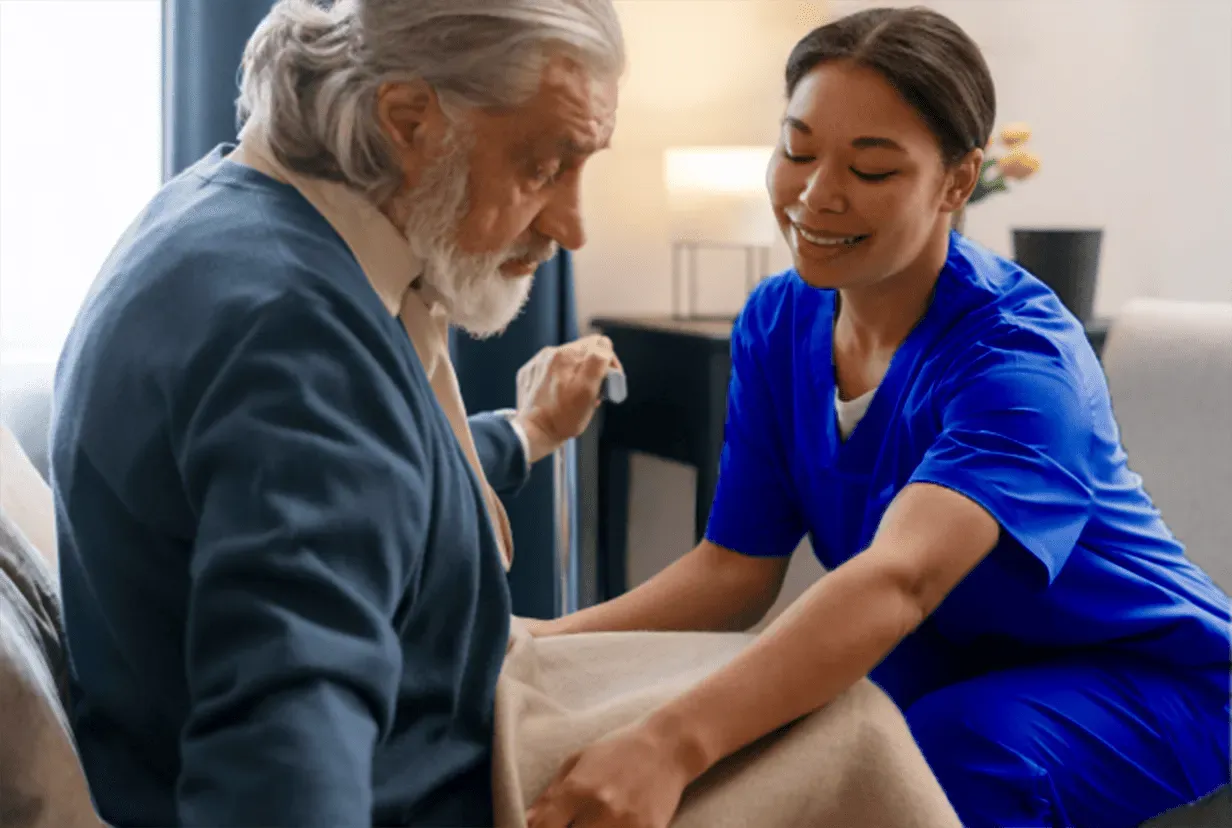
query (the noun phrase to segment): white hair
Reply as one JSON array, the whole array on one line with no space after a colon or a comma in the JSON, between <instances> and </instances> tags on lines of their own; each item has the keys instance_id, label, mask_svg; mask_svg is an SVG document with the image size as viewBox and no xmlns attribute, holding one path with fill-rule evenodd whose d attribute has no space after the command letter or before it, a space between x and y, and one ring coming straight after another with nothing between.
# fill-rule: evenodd
<instances>
[{"instance_id":1,"label":"white hair","mask_svg":"<svg viewBox=\"0 0 1232 828\"><path fill-rule=\"evenodd\" d=\"M239 120L260 124L278 161L303 174L345 182L380 203L396 194L403 183L402 173L376 117L377 90L386 82L422 80L434 88L448 117L460 107L513 107L531 98L539 88L544 64L555 49L566 52L598 77L619 77L626 63L623 36L611 0L339 0L328 6L305 0L279 0L251 37L243 56Z\"/></svg>"},{"instance_id":2,"label":"white hair","mask_svg":"<svg viewBox=\"0 0 1232 828\"><path fill-rule=\"evenodd\" d=\"M557 248L555 243L540 237L515 244L507 249L486 253L465 253L458 248L455 231L467 210L468 154L472 137L455 129L446 140L446 152L424 170L415 188L406 199L408 213L403 232L415 258L423 267L420 278L447 310L451 323L480 339L501 333L520 312L528 298L531 285L530 278L506 278L498 270L507 261L520 260L540 263L554 257Z\"/></svg>"}]
</instances>

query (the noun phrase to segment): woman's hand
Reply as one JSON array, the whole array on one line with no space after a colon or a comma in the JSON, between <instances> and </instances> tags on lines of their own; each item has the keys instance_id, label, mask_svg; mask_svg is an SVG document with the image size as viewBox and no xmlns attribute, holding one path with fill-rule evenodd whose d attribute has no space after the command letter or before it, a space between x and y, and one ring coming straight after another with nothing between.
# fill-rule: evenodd
<instances>
[{"instance_id":1,"label":"woman's hand","mask_svg":"<svg viewBox=\"0 0 1232 828\"><path fill-rule=\"evenodd\" d=\"M525 630L534 638L549 637L555 635L562 634L558 628L558 621L561 619L543 619L519 618L518 621Z\"/></svg>"},{"instance_id":2,"label":"woman's hand","mask_svg":"<svg viewBox=\"0 0 1232 828\"><path fill-rule=\"evenodd\" d=\"M668 738L657 733L647 725L637 725L617 732L600 740L565 762L554 779L528 812L528 828L667 828L677 810L684 791L694 776L682 758L682 753Z\"/></svg>"}]
</instances>

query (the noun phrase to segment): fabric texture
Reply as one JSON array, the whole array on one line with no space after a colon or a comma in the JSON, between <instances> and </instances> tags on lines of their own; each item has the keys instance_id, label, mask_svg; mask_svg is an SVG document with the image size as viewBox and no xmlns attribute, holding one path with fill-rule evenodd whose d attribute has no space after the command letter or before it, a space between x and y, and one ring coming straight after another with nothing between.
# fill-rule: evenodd
<instances>
[{"instance_id":1,"label":"fabric texture","mask_svg":"<svg viewBox=\"0 0 1232 828\"><path fill-rule=\"evenodd\" d=\"M401 319L432 386L432 390L484 492L485 500L507 570L512 563L513 549L512 531L503 503L487 481L468 422L467 413L449 351L449 322L442 307L428 294L413 284L422 268L394 227L365 197L340 184L296 174L277 162L259 130L248 128L231 158L276 180L290 184L327 219L348 246L388 309Z\"/></svg>"},{"instance_id":2,"label":"fabric texture","mask_svg":"<svg viewBox=\"0 0 1232 828\"><path fill-rule=\"evenodd\" d=\"M449 417L437 392L450 384L442 328L425 305L384 290L341 233L296 188L228 159L222 146L160 191L118 244L73 326L57 376L52 465L68 646L73 667L72 720L100 816L116 825L483 825L491 820L490 759L493 699L511 617L504 560L477 447L463 448L469 425L457 407ZM513 463L520 455L517 434L504 423L486 434ZM406 306L421 323L415 333L437 350L422 357L399 316ZM408 283L416 272L387 270Z\"/></svg>"},{"instance_id":3,"label":"fabric texture","mask_svg":"<svg viewBox=\"0 0 1232 828\"><path fill-rule=\"evenodd\" d=\"M234 140L237 120L237 77L244 49L255 30L274 5L274 0L160 0L163 20L163 70L161 74L163 110L163 182L168 181L195 164L215 147Z\"/></svg>"},{"instance_id":4,"label":"fabric texture","mask_svg":"<svg viewBox=\"0 0 1232 828\"><path fill-rule=\"evenodd\" d=\"M0 424L0 507L21 531L53 573L58 566L54 522L54 507L50 491L42 475L17 440L16 435L5 426Z\"/></svg>"},{"instance_id":5,"label":"fabric texture","mask_svg":"<svg viewBox=\"0 0 1232 828\"><path fill-rule=\"evenodd\" d=\"M51 514L25 508L29 503L49 500L48 490L7 429L0 427L0 475L4 488L0 503L0 828L92 828L99 824L79 762L66 711L68 666L63 647L61 610L55 576L43 550L37 549L28 537L46 537L53 531Z\"/></svg>"},{"instance_id":6,"label":"fabric texture","mask_svg":"<svg viewBox=\"0 0 1232 828\"><path fill-rule=\"evenodd\" d=\"M823 709L719 764L689 789L672 826L678 828L799 828L803 826L860 826L864 828L959 828L960 824L893 702L871 683L863 680ZM746 635L690 633L612 633L533 639L515 622L497 693L493 775L496 824L502 828L521 828L526 825L525 812L569 756L600 737L634 723L730 661L752 638Z\"/></svg>"},{"instance_id":7,"label":"fabric texture","mask_svg":"<svg viewBox=\"0 0 1232 828\"><path fill-rule=\"evenodd\" d=\"M1227 592L1232 592L1232 527L1229 520L1228 501L1232 486L1232 441L1227 422L1232 408L1232 302L1183 302L1139 299L1126 305L1115 319L1103 357L1121 435L1132 466L1144 477L1144 487L1192 558Z\"/></svg>"},{"instance_id":8,"label":"fabric texture","mask_svg":"<svg viewBox=\"0 0 1232 828\"><path fill-rule=\"evenodd\" d=\"M722 464L707 536L719 545L750 555L789 556L807 531L818 560L830 571L866 548L891 500L911 483L929 483L956 490L985 507L1005 529L996 548L943 602L917 637L882 666L888 670L914 646L919 655L902 674L934 674L938 682L958 680L965 672L1013 666L1077 648L1130 653L1198 675L1229 665L1232 606L1227 595L1187 556L1150 499L1120 444L1106 381L1081 325L1043 284L1011 263L954 234L929 310L897 351L859 427L843 441L833 416L835 390L831 356L835 292L813 289L791 271L763 281L751 296L733 330L731 388Z\"/></svg>"},{"instance_id":9,"label":"fabric texture","mask_svg":"<svg viewBox=\"0 0 1232 828\"><path fill-rule=\"evenodd\" d=\"M572 342L579 336L573 287L573 261L571 252L563 250L537 269L524 308L500 335L476 340L457 328L451 329L451 351L464 402L468 411L488 411L518 407L514 378L518 371L544 348ZM573 531L568 538L561 538L554 514L557 491L552 462L540 462L532 469L528 482L515 493L501 493L512 529L514 545L519 555L518 565L510 569L509 580L515 614L525 617L546 618L558 615L562 604L560 592L560 565L558 552L567 553L573 559L572 574L578 573L578 531ZM571 501L571 510L577 514L578 489L568 481L577 477L576 448L572 440L562 448L567 471L559 495ZM568 597L573 605L577 590L571 589ZM564 541L572 541L565 550Z\"/></svg>"},{"instance_id":10,"label":"fabric texture","mask_svg":"<svg viewBox=\"0 0 1232 828\"><path fill-rule=\"evenodd\" d=\"M516 424L507 413L497 411L470 415L467 421L484 476L488 484L498 496L515 495L526 485L529 476L530 458L529 438L520 424Z\"/></svg>"},{"instance_id":11,"label":"fabric texture","mask_svg":"<svg viewBox=\"0 0 1232 828\"><path fill-rule=\"evenodd\" d=\"M847 439L855 429L864 416L877 390L873 389L852 400L844 400L836 393L835 406L839 432L843 440Z\"/></svg>"},{"instance_id":12,"label":"fabric texture","mask_svg":"<svg viewBox=\"0 0 1232 828\"><path fill-rule=\"evenodd\" d=\"M1103 828L1131 828L1181 803L1191 802L1228 783L1230 715L1228 696L1196 683L1178 682L1167 672L1130 660L1081 656L1047 664L996 671L936 690L915 702L905 713L914 737L967 828L1000 828L1004 826L1099 826Z\"/></svg>"},{"instance_id":13,"label":"fabric texture","mask_svg":"<svg viewBox=\"0 0 1232 828\"><path fill-rule=\"evenodd\" d=\"M1140 686L1147 710L1181 694L1195 705L1152 731L1154 759L1175 762L1190 779L1217 779L1228 771L1229 756L1176 748L1183 733L1226 725L1232 652L1232 602L1179 544L1126 459L1103 372L1081 325L1046 286L1020 268L954 233L929 309L896 352L859 426L844 441L836 419L832 343L836 293L810 287L792 270L764 281L753 292L733 330L728 422L720 476L706 537L719 545L750 555L789 556L806 532L819 562L830 571L866 550L889 504L909 484L932 484L961 493L991 513L1003 530L995 548L869 676L905 710L933 693L1006 670L1051 665L1072 657L1115 660L1125 672L1114 680L1134 682L1130 663L1168 678ZM1074 716L1063 745L1047 755L1048 770L1059 777L1082 777L1089 710L1059 708L1059 716ZM1081 813L1099 800L1094 791L1062 784L1070 812ZM1124 729L1104 735L1112 746L1134 756L1133 745L1117 745ZM1134 767L1123 762L1121 784L1135 785ZM972 758L963 772L976 774L980 763ZM1090 803L1071 799L1089 793Z\"/></svg>"}]
</instances>

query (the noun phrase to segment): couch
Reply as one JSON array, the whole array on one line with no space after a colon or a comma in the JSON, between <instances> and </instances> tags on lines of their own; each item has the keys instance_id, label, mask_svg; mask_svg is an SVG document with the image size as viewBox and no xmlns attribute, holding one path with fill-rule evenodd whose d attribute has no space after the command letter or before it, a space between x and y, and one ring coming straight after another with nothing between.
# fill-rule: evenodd
<instances>
[{"instance_id":1,"label":"couch","mask_svg":"<svg viewBox=\"0 0 1232 828\"><path fill-rule=\"evenodd\" d=\"M1132 466L1143 478L1145 487L1178 539L1185 544L1189 557L1205 569L1226 593L1232 594L1232 326L1232 303L1195 303L1140 299L1123 308L1111 330L1102 355L1121 436ZM1147 823L1146 828L1209 828L1232 825L1232 786L1227 786L1197 804L1171 812Z\"/></svg>"},{"instance_id":2,"label":"couch","mask_svg":"<svg viewBox=\"0 0 1232 828\"><path fill-rule=\"evenodd\" d=\"M45 487L50 371L7 378L0 402L0 494L0 734L0 828L70 828L98 826L76 758L64 708L62 634L55 582L56 563L49 496ZM1163 302L1135 301L1118 316L1105 346L1104 360L1117 416L1130 461L1193 559L1210 572L1225 591L1232 592L1232 431L1232 304ZM1232 789L1226 787L1200 802L1150 820L1148 828L1213 828L1232 825Z\"/></svg>"}]
</instances>

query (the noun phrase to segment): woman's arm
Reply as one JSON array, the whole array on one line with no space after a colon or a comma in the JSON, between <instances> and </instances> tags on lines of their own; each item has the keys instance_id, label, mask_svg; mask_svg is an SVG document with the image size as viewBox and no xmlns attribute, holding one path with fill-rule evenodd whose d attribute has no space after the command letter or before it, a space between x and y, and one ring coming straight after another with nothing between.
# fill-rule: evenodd
<instances>
[{"instance_id":1,"label":"woman's arm","mask_svg":"<svg viewBox=\"0 0 1232 828\"><path fill-rule=\"evenodd\" d=\"M703 540L698 546L648 581L631 591L612 600L556 620L530 623L531 633L537 636L606 631L744 631L759 622L778 598L790 558L761 558L743 555Z\"/></svg>"},{"instance_id":2,"label":"woman's arm","mask_svg":"<svg viewBox=\"0 0 1232 828\"><path fill-rule=\"evenodd\" d=\"M660 709L648 723L649 732L660 735L670 754L683 758L689 779L696 778L715 763L761 737L824 706L874 668L906 635L913 631L994 547L1001 533L998 524L981 506L961 495L938 486L919 484L906 487L890 507L870 547L819 581L739 657L691 691Z\"/></svg>"},{"instance_id":3,"label":"woman's arm","mask_svg":"<svg viewBox=\"0 0 1232 828\"><path fill-rule=\"evenodd\" d=\"M1092 513L1093 491L1087 455L1094 431L1083 381L1049 356L1047 343L1038 345L1039 356L1024 351L1021 335L1002 348L990 348L953 378L955 391L944 408L942 433L884 516L870 547L822 579L738 659L688 694L664 707L653 725L704 767L791 720L821 707L879 663L901 639L923 621L1006 533L1041 563L1040 578L1056 578Z\"/></svg>"},{"instance_id":4,"label":"woman's arm","mask_svg":"<svg viewBox=\"0 0 1232 828\"><path fill-rule=\"evenodd\" d=\"M926 483L905 487L888 510L870 547L824 577L733 661L688 692L665 705L643 723L608 736L567 761L527 815L530 828L563 828L583 816L594 818L594 825L625 824L622 815L635 815L649 825L668 825L686 787L723 758L827 704L866 674L912 631L995 545L1001 532L997 523L980 505L953 491Z\"/></svg>"}]
</instances>

